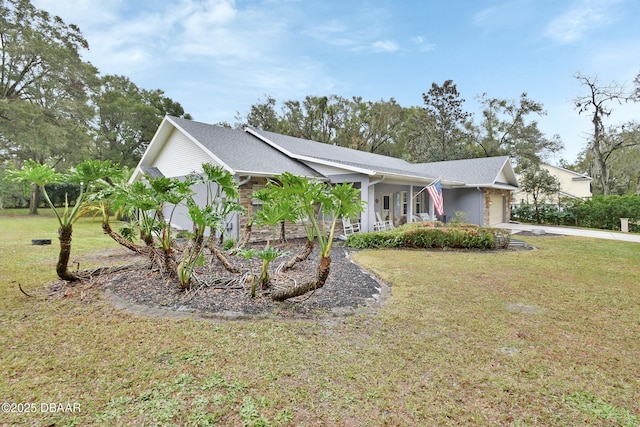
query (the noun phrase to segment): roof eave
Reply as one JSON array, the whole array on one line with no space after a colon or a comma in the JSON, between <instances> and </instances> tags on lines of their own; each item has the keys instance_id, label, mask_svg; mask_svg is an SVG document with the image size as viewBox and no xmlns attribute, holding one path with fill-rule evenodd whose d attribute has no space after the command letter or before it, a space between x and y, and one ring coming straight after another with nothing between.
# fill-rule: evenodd
<instances>
[{"instance_id":1,"label":"roof eave","mask_svg":"<svg viewBox=\"0 0 640 427\"><path fill-rule=\"evenodd\" d=\"M242 176L265 177L273 177L279 175L272 173L268 172L264 172L245 170L236 170L235 173L236 176ZM298 176L315 179L327 180L328 178L321 175L313 175L299 175Z\"/></svg>"}]
</instances>

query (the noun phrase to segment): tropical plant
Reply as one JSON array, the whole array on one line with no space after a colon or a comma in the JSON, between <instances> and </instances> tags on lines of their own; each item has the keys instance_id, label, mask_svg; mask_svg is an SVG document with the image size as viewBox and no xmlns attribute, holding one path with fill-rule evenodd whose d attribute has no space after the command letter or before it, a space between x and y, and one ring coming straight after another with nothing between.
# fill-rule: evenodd
<instances>
[{"instance_id":1,"label":"tropical plant","mask_svg":"<svg viewBox=\"0 0 640 427\"><path fill-rule=\"evenodd\" d=\"M300 177L287 172L268 181L266 186L254 195L263 201L262 210L266 211L261 218L265 221L288 220L300 223L303 227L307 239L304 250L293 256L284 266L284 271L293 268L296 263L306 260L313 251L314 241L318 228L314 221L319 211L320 202L325 189L325 184L319 181Z\"/></svg>"},{"instance_id":2,"label":"tropical plant","mask_svg":"<svg viewBox=\"0 0 640 427\"><path fill-rule=\"evenodd\" d=\"M57 172L50 166L38 163L32 160L27 160L21 169L9 171L12 180L35 186L40 189L47 203L55 214L59 224L58 235L60 243L60 250L56 268L57 275L61 280L73 281L78 279L77 275L68 271L68 265L71 253L73 226L74 222L82 216L84 204L86 200L87 191L96 191L97 186L107 181L115 168L110 161L103 161L89 160L81 163L65 175ZM67 198L63 208L61 212L52 202L46 190L47 185L61 182L73 182L79 184L80 190L75 202L71 207Z\"/></svg>"},{"instance_id":3,"label":"tropical plant","mask_svg":"<svg viewBox=\"0 0 640 427\"><path fill-rule=\"evenodd\" d=\"M270 263L282 255L282 251L277 248L273 246L268 244L264 249L260 251L256 254L262 261L262 266L260 275L258 281L262 289L268 289L270 284L270 277L268 272Z\"/></svg>"},{"instance_id":4,"label":"tropical plant","mask_svg":"<svg viewBox=\"0 0 640 427\"><path fill-rule=\"evenodd\" d=\"M205 162L202 166L202 172L189 174L189 179L195 184L203 185L205 189L205 199L204 206L200 207L192 197L189 201L189 214L193 223L194 229L193 233L197 240L204 239L205 230L209 228L209 237L204 244L215 256L225 269L233 273L240 272L231 263L216 244L216 236L220 235L220 240L224 240L224 234L226 230L226 221L228 216L232 214L240 214L244 212L244 208L238 203L239 189L233 175L219 166Z\"/></svg>"},{"instance_id":5,"label":"tropical plant","mask_svg":"<svg viewBox=\"0 0 640 427\"><path fill-rule=\"evenodd\" d=\"M286 241L286 237L283 224L286 221L294 222L298 220L298 215L295 210L295 205L292 198L277 198L282 195L283 191L274 191L274 187L268 187L254 192L252 197L263 202L260 209L255 212L253 221L258 225L272 227L272 238L275 239L275 225L281 224L281 230L280 241Z\"/></svg>"},{"instance_id":6,"label":"tropical plant","mask_svg":"<svg viewBox=\"0 0 640 427\"><path fill-rule=\"evenodd\" d=\"M298 283L290 287L276 289L272 294L272 299L281 301L304 294L315 289L321 288L325 283L330 272L331 256L330 258L337 220L341 217L352 217L363 211L364 205L360 198L359 190L353 187L352 183L344 183L334 186L324 183L320 183L312 188L317 189L314 199L310 200L316 214L307 218L318 240L320 248L320 258L315 280Z\"/></svg>"},{"instance_id":7,"label":"tropical plant","mask_svg":"<svg viewBox=\"0 0 640 427\"><path fill-rule=\"evenodd\" d=\"M205 227L210 229L210 238L214 237L218 234L223 235L226 231L226 220L227 216L236 213L244 213L244 208L238 203L239 191L238 184L235 180L233 175L219 166L209 163L204 163L202 166L202 172L190 174L187 178L193 184L200 184L204 186L206 198L205 197L204 206L209 206L199 213L194 207L198 206L192 197L190 200L192 211L194 215L191 219L193 220L194 224L201 228L197 234L203 235Z\"/></svg>"},{"instance_id":8,"label":"tropical plant","mask_svg":"<svg viewBox=\"0 0 640 427\"><path fill-rule=\"evenodd\" d=\"M243 248L238 250L238 253L247 260L249 261L250 276L251 294L252 298L256 296L256 291L255 276L253 272L252 258L255 254L255 249L249 248Z\"/></svg>"},{"instance_id":9,"label":"tropical plant","mask_svg":"<svg viewBox=\"0 0 640 427\"><path fill-rule=\"evenodd\" d=\"M175 258L172 243L172 220L177 207L194 193L191 189L192 181L188 179L182 180L175 178L153 178L145 176L147 182L137 181L131 184L124 184L113 186L113 206L117 209L122 208L125 215L132 218L133 226L140 230L140 236L146 245L151 262L164 273L174 278L178 278L178 263ZM168 214L165 218L165 207ZM159 250L155 245L159 244Z\"/></svg>"}]
</instances>

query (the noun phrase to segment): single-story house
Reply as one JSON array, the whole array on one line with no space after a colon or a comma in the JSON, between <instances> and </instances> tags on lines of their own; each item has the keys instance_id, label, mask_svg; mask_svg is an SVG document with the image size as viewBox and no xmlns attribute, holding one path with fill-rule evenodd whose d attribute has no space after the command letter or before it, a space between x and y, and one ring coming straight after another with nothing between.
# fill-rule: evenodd
<instances>
[{"instance_id":1,"label":"single-story house","mask_svg":"<svg viewBox=\"0 0 640 427\"><path fill-rule=\"evenodd\" d=\"M591 187L592 178L585 173L579 173L557 166L546 164L541 164L540 168L546 170L557 179L560 185L560 192L548 196L540 202L558 205L563 198L576 199L587 199L592 197L592 185ZM514 204L517 205L524 203L533 203L533 197L528 193L520 189L514 192Z\"/></svg>"},{"instance_id":2,"label":"single-story house","mask_svg":"<svg viewBox=\"0 0 640 427\"><path fill-rule=\"evenodd\" d=\"M511 193L519 187L508 156L415 164L400 159L250 128L242 130L223 127L167 116L162 122L132 176L132 181L142 178L145 173L169 177L183 177L194 171L200 171L203 163L215 163L234 175L240 186L240 202L249 210L260 202L251 198L252 192L264 186L268 178L285 172L335 183L349 182L360 189L361 199L367 204L359 219L363 231L372 231L377 218L391 221L397 224L422 218L436 218L433 204L424 188L439 179L443 190L444 210L443 220L451 220L459 212L463 212L467 222L487 226L509 221ZM237 215L228 220L227 230L232 237L237 237L246 222L246 217ZM178 210L172 221L181 227L190 228L190 222L185 210Z\"/></svg>"}]
</instances>

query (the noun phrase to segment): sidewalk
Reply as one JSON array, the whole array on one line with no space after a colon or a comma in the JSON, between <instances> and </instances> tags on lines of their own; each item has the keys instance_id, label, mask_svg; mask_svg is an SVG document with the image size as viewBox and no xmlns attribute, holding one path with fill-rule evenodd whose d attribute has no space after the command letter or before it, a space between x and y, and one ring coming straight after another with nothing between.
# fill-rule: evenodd
<instances>
[{"instance_id":1,"label":"sidewalk","mask_svg":"<svg viewBox=\"0 0 640 427\"><path fill-rule=\"evenodd\" d=\"M634 242L640 243L640 234L616 232L604 230L599 230L550 226L530 224L508 223L501 223L499 224L492 225L492 227L512 230L512 233L523 231L542 230L546 233L566 235L604 239Z\"/></svg>"}]
</instances>

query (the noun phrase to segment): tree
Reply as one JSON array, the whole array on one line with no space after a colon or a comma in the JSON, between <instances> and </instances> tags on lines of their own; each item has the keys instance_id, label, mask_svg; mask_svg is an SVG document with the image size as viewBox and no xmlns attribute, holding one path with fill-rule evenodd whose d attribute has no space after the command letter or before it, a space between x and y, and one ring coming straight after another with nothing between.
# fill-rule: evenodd
<instances>
[{"instance_id":1,"label":"tree","mask_svg":"<svg viewBox=\"0 0 640 427\"><path fill-rule=\"evenodd\" d=\"M335 141L338 145L367 152L387 155L398 151L396 146L399 132L402 126L403 108L392 98L388 101L381 100L376 102L365 101L360 97L353 97L352 100L343 104L342 113L341 127L337 129Z\"/></svg>"},{"instance_id":2,"label":"tree","mask_svg":"<svg viewBox=\"0 0 640 427\"><path fill-rule=\"evenodd\" d=\"M206 190L206 198L202 205L198 204L191 193L186 200L189 216L193 223L193 229L190 235L190 243L182 254L182 259L178 267L178 276L181 287L186 289L191 285L191 281L195 267L202 260L204 247L208 247L228 270L231 265L215 245L216 235L226 233L225 227L227 218L231 213L243 213L244 209L237 201L239 194L239 187L232 174L217 165L206 163L202 165L202 172L190 174L186 179ZM209 228L209 236L206 243L204 237Z\"/></svg>"},{"instance_id":3,"label":"tree","mask_svg":"<svg viewBox=\"0 0 640 427\"><path fill-rule=\"evenodd\" d=\"M0 125L0 156L18 165L28 159L61 167L65 164L72 164L83 158L88 141L87 126L93 112L87 101L90 91L95 87L97 71L92 65L81 60L80 52L88 48L88 44L77 27L32 6L28 0L3 0L0 4ZM31 213L37 213L39 191L37 184L32 191Z\"/></svg>"},{"instance_id":4,"label":"tree","mask_svg":"<svg viewBox=\"0 0 640 427\"><path fill-rule=\"evenodd\" d=\"M640 194L640 170L637 168L640 163L640 124L636 122L628 122L618 127L611 127L607 129L601 148L604 160L609 170L608 174L610 191L611 194L621 194L633 193ZM584 157L584 160L588 166L593 163L593 154ZM596 188L602 191L601 183L597 182Z\"/></svg>"},{"instance_id":5,"label":"tree","mask_svg":"<svg viewBox=\"0 0 640 427\"><path fill-rule=\"evenodd\" d=\"M135 167L155 133L164 116L169 115L191 119L190 115L185 113L181 105L171 99L164 96L164 92L160 90L146 90L140 88L124 76L112 75L107 75L101 78L100 91L96 93L93 99L96 109L96 115L94 123L95 139L92 150L93 156L98 159L111 160L127 167Z\"/></svg>"},{"instance_id":6,"label":"tree","mask_svg":"<svg viewBox=\"0 0 640 427\"><path fill-rule=\"evenodd\" d=\"M540 168L538 165L532 165L523 171L520 177L519 182L521 189L532 196L535 212L536 223L541 224L541 219L540 206L546 196L557 194L560 190L560 184L557 178L552 175L548 170Z\"/></svg>"},{"instance_id":7,"label":"tree","mask_svg":"<svg viewBox=\"0 0 640 427\"><path fill-rule=\"evenodd\" d=\"M434 82L428 92L423 94L426 115L414 115L414 120L420 120L419 124L413 125L417 132L408 142L408 148L411 161L416 162L426 162L450 160L474 157L471 148L472 137L468 129L471 117L471 113L464 111L462 107L465 100L461 98L456 86L452 80L446 80L441 87Z\"/></svg>"},{"instance_id":8,"label":"tree","mask_svg":"<svg viewBox=\"0 0 640 427\"><path fill-rule=\"evenodd\" d=\"M615 82L605 85L601 85L597 77L590 77L577 73L575 77L587 90L587 94L574 98L574 105L580 114L589 114L593 127L592 133L587 143L586 158L591 162L591 175L599 181L603 194L607 195L611 194L612 185L611 180L611 171L609 161L613 152L622 148L624 145L617 142L608 135L604 123L604 119L610 116L613 111L611 104L621 104L628 101L631 97L622 86Z\"/></svg>"},{"instance_id":9,"label":"tree","mask_svg":"<svg viewBox=\"0 0 640 427\"><path fill-rule=\"evenodd\" d=\"M41 189L45 199L57 218L59 224L58 233L60 248L56 271L60 280L73 281L80 279L78 275L67 270L71 252L73 225L81 216L88 191L95 191L95 186L98 182L108 178L113 172L114 166L109 162L101 162L93 160L82 162L66 174L57 173L51 166L40 164L32 160L27 160L21 169L10 171L13 180L24 183L34 183ZM80 184L80 191L72 207L66 202L62 212L53 204L46 190L46 185L65 181Z\"/></svg>"},{"instance_id":10,"label":"tree","mask_svg":"<svg viewBox=\"0 0 640 427\"><path fill-rule=\"evenodd\" d=\"M255 104L250 107L250 111L246 119L246 124L265 131L278 132L280 128L280 119L275 109L276 103L276 99L267 95L265 101L260 100ZM239 124L240 128L245 124Z\"/></svg>"},{"instance_id":11,"label":"tree","mask_svg":"<svg viewBox=\"0 0 640 427\"><path fill-rule=\"evenodd\" d=\"M480 101L483 106L482 121L477 130L476 142L483 156L489 157L507 155L515 159L520 167L525 168L530 164L539 164L546 155L556 152L563 148L558 136L551 139L547 138L538 128L538 124L536 120L527 121L527 117L533 114L541 116L546 114L542 105L530 99L526 93L522 93L518 101L494 98L488 98L485 93L480 97Z\"/></svg>"},{"instance_id":12,"label":"tree","mask_svg":"<svg viewBox=\"0 0 640 427\"><path fill-rule=\"evenodd\" d=\"M316 96L306 96L303 102L295 101L285 101L283 109L283 124L281 128L282 132L288 135L325 143L331 143L335 138L338 130L342 125L342 118L344 114L346 100L336 95L320 97Z\"/></svg>"}]
</instances>

